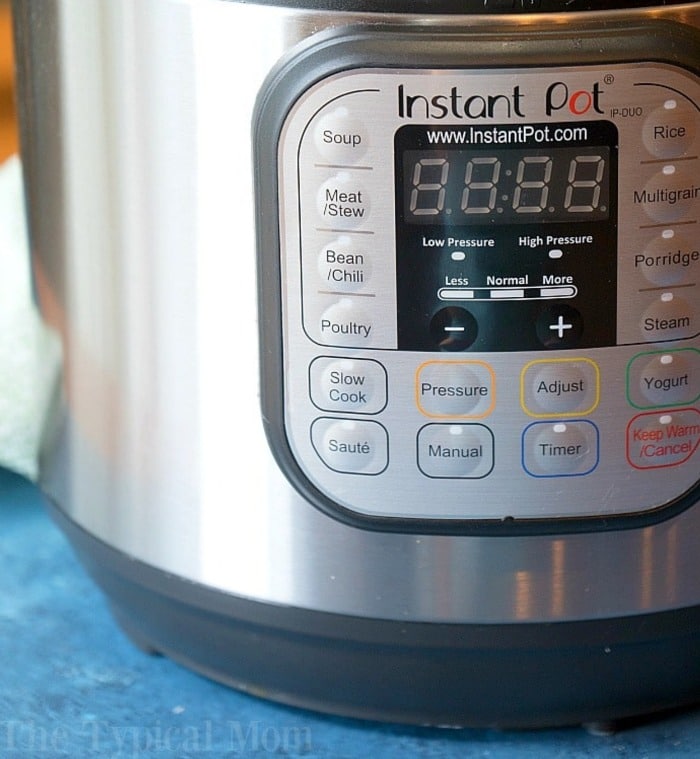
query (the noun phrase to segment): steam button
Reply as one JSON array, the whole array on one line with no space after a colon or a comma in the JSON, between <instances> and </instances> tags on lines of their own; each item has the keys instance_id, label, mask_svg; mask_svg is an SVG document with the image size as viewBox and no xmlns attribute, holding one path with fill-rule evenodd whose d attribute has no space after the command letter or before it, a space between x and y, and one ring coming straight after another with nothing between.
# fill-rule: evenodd
<instances>
[{"instance_id":1,"label":"steam button","mask_svg":"<svg viewBox=\"0 0 700 759\"><path fill-rule=\"evenodd\" d=\"M692 336L698 332L697 316L693 308L687 301L671 292L665 292L644 311L641 321L641 331L646 341L651 342L684 339Z\"/></svg>"}]
</instances>

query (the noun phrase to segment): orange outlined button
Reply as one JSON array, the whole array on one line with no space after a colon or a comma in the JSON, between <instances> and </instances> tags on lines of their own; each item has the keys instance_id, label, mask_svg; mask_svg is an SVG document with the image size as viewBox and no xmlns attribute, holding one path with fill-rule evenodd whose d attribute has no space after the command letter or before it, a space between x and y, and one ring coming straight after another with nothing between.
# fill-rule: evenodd
<instances>
[{"instance_id":1,"label":"orange outlined button","mask_svg":"<svg viewBox=\"0 0 700 759\"><path fill-rule=\"evenodd\" d=\"M481 361L438 361L427 361L418 367L416 374L416 405L424 415L435 418L451 418L474 419L483 418L491 414L495 406L495 374L491 366Z\"/></svg>"},{"instance_id":2,"label":"orange outlined button","mask_svg":"<svg viewBox=\"0 0 700 759\"><path fill-rule=\"evenodd\" d=\"M532 361L525 365L521 374L521 406L528 415L539 418L561 418L585 416L593 412L600 402L600 373L598 365L590 359L579 357L574 358L540 359Z\"/></svg>"}]
</instances>

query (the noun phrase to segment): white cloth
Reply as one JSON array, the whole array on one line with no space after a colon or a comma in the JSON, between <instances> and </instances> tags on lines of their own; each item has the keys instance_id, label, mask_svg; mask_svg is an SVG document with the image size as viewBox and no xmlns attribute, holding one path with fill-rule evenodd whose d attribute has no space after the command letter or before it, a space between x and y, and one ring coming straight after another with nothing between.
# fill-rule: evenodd
<instances>
[{"instance_id":1,"label":"white cloth","mask_svg":"<svg viewBox=\"0 0 700 759\"><path fill-rule=\"evenodd\" d=\"M15 156L0 166L0 465L13 470L31 479L37 478L38 454L42 429L49 402L57 381L60 349L57 337L43 327L32 297L20 160Z\"/></svg>"}]
</instances>

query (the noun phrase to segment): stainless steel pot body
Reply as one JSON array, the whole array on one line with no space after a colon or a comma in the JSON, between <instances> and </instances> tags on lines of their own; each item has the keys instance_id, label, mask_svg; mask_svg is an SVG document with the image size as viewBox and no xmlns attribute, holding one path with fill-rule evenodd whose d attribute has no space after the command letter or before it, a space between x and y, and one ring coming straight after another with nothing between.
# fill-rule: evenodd
<instances>
[{"instance_id":1,"label":"stainless steel pot body","mask_svg":"<svg viewBox=\"0 0 700 759\"><path fill-rule=\"evenodd\" d=\"M255 229L251 157L251 119L259 91L273 66L294 47L332 27L386 23L400 27L476 29L487 24L517 33L533 22L533 17L443 17L326 12L208 0L46 0L40 4L20 1L15 3L23 96L23 133L37 298L46 322L61 337L65 368L42 453L42 485L53 500L81 527L109 545L156 568L236 596L314 610L393 620L462 623L544 622L602 618L689 607L700 603L696 562L700 515L696 507L641 529L500 537L472 535L398 534L355 529L316 510L291 487L270 454L259 412ZM666 8L586 14L586 22L673 20L700 27L700 9L695 3ZM543 30L563 23L563 13L538 17Z\"/></svg>"}]
</instances>

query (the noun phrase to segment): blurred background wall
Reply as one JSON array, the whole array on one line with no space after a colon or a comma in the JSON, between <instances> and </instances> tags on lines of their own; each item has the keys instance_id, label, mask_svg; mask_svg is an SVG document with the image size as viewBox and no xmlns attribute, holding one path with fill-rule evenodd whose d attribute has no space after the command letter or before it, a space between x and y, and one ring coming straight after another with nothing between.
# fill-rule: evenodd
<instances>
[{"instance_id":1,"label":"blurred background wall","mask_svg":"<svg viewBox=\"0 0 700 759\"><path fill-rule=\"evenodd\" d=\"M10 5L9 0L0 0L0 162L18 150L13 93L13 72L10 15Z\"/></svg>"}]
</instances>

